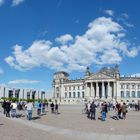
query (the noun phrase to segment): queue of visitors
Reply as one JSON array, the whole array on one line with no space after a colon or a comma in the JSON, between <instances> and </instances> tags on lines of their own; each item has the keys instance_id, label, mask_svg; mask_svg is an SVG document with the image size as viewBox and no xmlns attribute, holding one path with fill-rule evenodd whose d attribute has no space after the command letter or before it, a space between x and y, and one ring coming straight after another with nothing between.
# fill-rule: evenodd
<instances>
[{"instance_id":1,"label":"queue of visitors","mask_svg":"<svg viewBox=\"0 0 140 140\"><path fill-rule=\"evenodd\" d=\"M16 102L14 101L12 102L8 100L6 101L5 99L2 103L3 113L4 115L5 113L6 117L10 117L14 118L18 117L17 109L18 110L25 110L27 115L27 119L30 120L32 119L33 109L36 108L37 114L39 117L42 113L43 114L47 112L46 108L47 110L49 103L48 105L48 101L47 103L39 101L32 103L34 102ZM57 114L58 114L58 105L56 101L55 100L55 105L53 102L50 104L51 112Z\"/></svg>"}]
</instances>

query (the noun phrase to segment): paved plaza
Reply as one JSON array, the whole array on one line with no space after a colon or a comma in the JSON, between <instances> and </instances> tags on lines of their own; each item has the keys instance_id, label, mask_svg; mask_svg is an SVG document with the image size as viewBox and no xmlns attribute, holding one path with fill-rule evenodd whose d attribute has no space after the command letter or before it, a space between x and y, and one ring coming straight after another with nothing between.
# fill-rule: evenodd
<instances>
[{"instance_id":1,"label":"paved plaza","mask_svg":"<svg viewBox=\"0 0 140 140\"><path fill-rule=\"evenodd\" d=\"M33 120L29 122L26 118L26 112L24 111L18 111L18 113L24 115L19 118L6 118L1 112L0 115L0 140L57 140L55 139L62 140L102 140L100 139L109 140L140 140L140 112L132 111L129 110L126 120L114 120L109 117L113 115L113 112L110 112L108 115L107 121L103 122L100 119L94 120L87 119L86 115L82 114L82 110L83 106L77 105L64 105L66 106L61 105L59 109L60 114L56 115L55 114L51 114L50 109L48 109L46 114L42 114L39 118L36 114L36 113L35 109L33 115ZM100 116L100 114L98 111L98 116Z\"/></svg>"}]
</instances>

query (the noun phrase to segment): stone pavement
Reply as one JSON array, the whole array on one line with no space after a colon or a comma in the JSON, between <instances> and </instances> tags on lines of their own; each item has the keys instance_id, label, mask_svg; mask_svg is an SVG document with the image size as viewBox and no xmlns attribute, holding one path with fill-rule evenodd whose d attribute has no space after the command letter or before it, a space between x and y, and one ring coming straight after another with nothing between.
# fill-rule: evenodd
<instances>
[{"instance_id":1,"label":"stone pavement","mask_svg":"<svg viewBox=\"0 0 140 140\"><path fill-rule=\"evenodd\" d=\"M60 106L60 114L58 115L52 114L48 111L46 115L42 115L40 119L37 119L35 112L35 110L33 116L35 119L31 121L27 121L25 117L17 118L6 118L1 113L0 116L0 140L40 140L49 139L54 140L58 139L71 140L103 140L101 139L108 140L140 140L140 112L130 111L129 112L126 120L114 120L108 117L111 115L112 114L108 115L107 121L103 122L99 120L94 121L86 118L86 115L81 113L82 107L80 106ZM21 113L25 113L25 111Z\"/></svg>"}]
</instances>

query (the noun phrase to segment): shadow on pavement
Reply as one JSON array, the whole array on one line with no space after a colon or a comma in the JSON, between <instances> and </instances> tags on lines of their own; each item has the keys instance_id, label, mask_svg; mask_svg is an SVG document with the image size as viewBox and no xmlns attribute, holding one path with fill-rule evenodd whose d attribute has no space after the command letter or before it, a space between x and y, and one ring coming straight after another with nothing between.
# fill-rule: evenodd
<instances>
[{"instance_id":1,"label":"shadow on pavement","mask_svg":"<svg viewBox=\"0 0 140 140\"><path fill-rule=\"evenodd\" d=\"M32 117L32 120L36 120L42 118L38 116L35 117Z\"/></svg>"}]
</instances>

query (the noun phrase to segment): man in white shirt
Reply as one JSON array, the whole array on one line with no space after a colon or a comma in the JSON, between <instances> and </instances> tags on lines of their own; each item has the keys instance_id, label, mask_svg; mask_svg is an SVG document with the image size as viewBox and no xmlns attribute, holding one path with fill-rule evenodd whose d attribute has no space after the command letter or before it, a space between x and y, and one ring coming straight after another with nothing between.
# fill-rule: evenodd
<instances>
[{"instance_id":1,"label":"man in white shirt","mask_svg":"<svg viewBox=\"0 0 140 140\"><path fill-rule=\"evenodd\" d=\"M32 102L28 102L25 106L27 111L27 116L28 120L31 120L32 118L32 112L33 106Z\"/></svg>"},{"instance_id":2,"label":"man in white shirt","mask_svg":"<svg viewBox=\"0 0 140 140\"><path fill-rule=\"evenodd\" d=\"M11 111L11 115L12 117L16 117L18 115L16 113L17 105L14 100L12 104L11 103L12 110Z\"/></svg>"}]
</instances>

